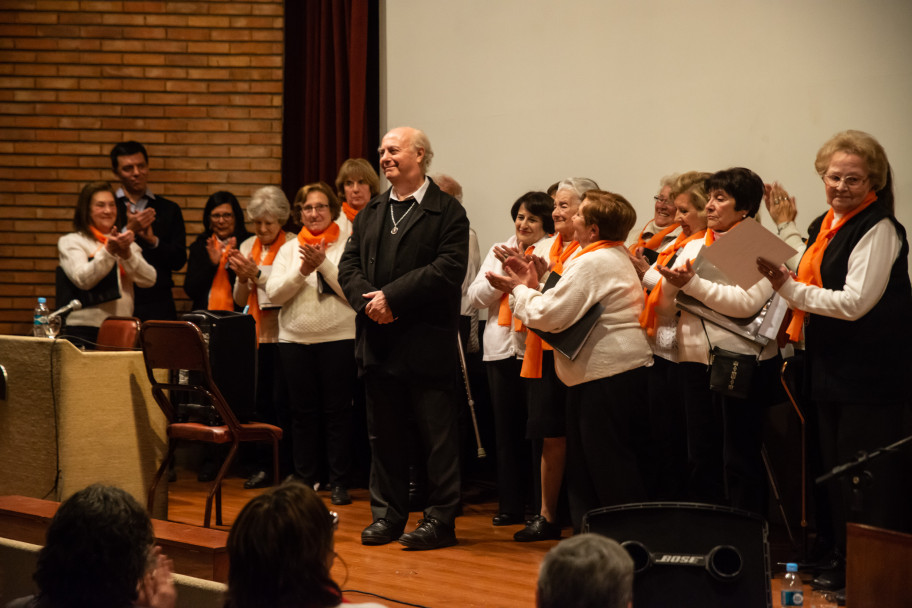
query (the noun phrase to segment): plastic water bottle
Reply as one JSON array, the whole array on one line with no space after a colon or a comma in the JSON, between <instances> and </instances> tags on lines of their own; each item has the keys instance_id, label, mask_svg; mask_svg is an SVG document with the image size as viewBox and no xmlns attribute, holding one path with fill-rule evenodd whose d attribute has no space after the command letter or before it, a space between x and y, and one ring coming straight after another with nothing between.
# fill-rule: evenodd
<instances>
[{"instance_id":1,"label":"plastic water bottle","mask_svg":"<svg viewBox=\"0 0 912 608\"><path fill-rule=\"evenodd\" d=\"M803 606L803 585L797 573L798 568L796 563L787 563L786 568L786 572L781 589L781 607L799 606Z\"/></svg>"},{"instance_id":2,"label":"plastic water bottle","mask_svg":"<svg viewBox=\"0 0 912 608\"><path fill-rule=\"evenodd\" d=\"M42 297L38 297L38 303L34 311L33 334L36 337L48 338L48 316L50 312L46 304L46 298Z\"/></svg>"}]
</instances>

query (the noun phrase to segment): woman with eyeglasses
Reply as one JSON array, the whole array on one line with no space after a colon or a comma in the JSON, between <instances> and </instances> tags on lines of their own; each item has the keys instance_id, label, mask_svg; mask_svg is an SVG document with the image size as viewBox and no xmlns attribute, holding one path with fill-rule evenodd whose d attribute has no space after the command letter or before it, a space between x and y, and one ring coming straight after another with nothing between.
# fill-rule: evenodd
<instances>
[{"instance_id":1,"label":"woman with eyeglasses","mask_svg":"<svg viewBox=\"0 0 912 608\"><path fill-rule=\"evenodd\" d=\"M338 514L329 511L314 489L292 480L263 493L246 504L233 524L227 540L227 549L230 562L226 608L333 608L345 603L340 587L332 578L330 570L336 557L334 546L334 533L338 526ZM360 603L364 608L383 608L379 603Z\"/></svg>"},{"instance_id":2,"label":"woman with eyeglasses","mask_svg":"<svg viewBox=\"0 0 912 608\"><path fill-rule=\"evenodd\" d=\"M678 178L677 173L663 177L660 183L660 190L654 197L654 216L639 233L636 240L629 248L631 259L640 277L650 268L651 263L646 256L647 251L661 252L674 243L681 233L681 228L676 221L676 211L672 192L675 182Z\"/></svg>"},{"instance_id":3,"label":"woman with eyeglasses","mask_svg":"<svg viewBox=\"0 0 912 608\"><path fill-rule=\"evenodd\" d=\"M812 222L805 251L795 277L783 266L776 266L760 258L757 267L795 312L789 327L789 340L804 344L803 392L816 407L819 420L821 452L824 470L855 459L858 452L880 448L912 434L909 381L912 376L912 293L908 271L909 247L904 227L895 219L891 169L885 151L873 136L853 129L836 134L817 153L815 167L823 182L829 210ZM847 478L828 484L837 551L845 556L845 524L848 514L855 521L907 532L912 531L912 498L908 450L883 457L865 467L873 474L873 482L863 489L862 511L849 514L852 494ZM818 584L834 588L844 586L844 564Z\"/></svg>"},{"instance_id":4,"label":"woman with eyeglasses","mask_svg":"<svg viewBox=\"0 0 912 608\"><path fill-rule=\"evenodd\" d=\"M243 211L235 195L227 191L217 191L209 197L204 208L203 217L204 230L190 246L184 286L184 290L193 302L193 310L212 310L239 311L243 308L236 305L233 296L233 288L235 280L235 272L230 266L228 259L230 252L252 235L245 229Z\"/></svg>"},{"instance_id":5,"label":"woman with eyeglasses","mask_svg":"<svg viewBox=\"0 0 912 608\"><path fill-rule=\"evenodd\" d=\"M345 298L338 281L338 265L348 235L343 233L338 222L342 205L329 185L321 181L304 186L295 197L294 210L303 226L296 238L285 243L275 258L272 271L266 285L266 293L272 303L282 307L279 313L279 356L286 380L292 429L292 449L295 477L312 486L321 482L321 450L325 450L332 503L337 505L350 504L348 489L350 483L353 387L357 378L354 355L355 313Z\"/></svg>"}]
</instances>

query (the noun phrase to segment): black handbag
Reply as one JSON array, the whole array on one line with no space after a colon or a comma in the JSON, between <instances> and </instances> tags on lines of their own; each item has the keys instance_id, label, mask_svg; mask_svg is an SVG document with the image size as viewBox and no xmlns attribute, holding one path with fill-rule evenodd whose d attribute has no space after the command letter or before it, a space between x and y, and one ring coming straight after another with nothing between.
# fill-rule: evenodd
<instances>
[{"instance_id":1,"label":"black handbag","mask_svg":"<svg viewBox=\"0 0 912 608\"><path fill-rule=\"evenodd\" d=\"M739 353L721 348L717 346L712 346L704 323L704 328L710 348L709 364L710 368L710 390L728 396L743 399L749 397L753 375L759 363L759 355Z\"/></svg>"},{"instance_id":2,"label":"black handbag","mask_svg":"<svg viewBox=\"0 0 912 608\"><path fill-rule=\"evenodd\" d=\"M77 287L66 274L61 266L56 267L55 286L56 303L58 307L63 306L74 300L79 300L84 308L119 299L121 295L118 279L119 268L116 263L111 271L93 287L88 290L83 290Z\"/></svg>"}]
</instances>

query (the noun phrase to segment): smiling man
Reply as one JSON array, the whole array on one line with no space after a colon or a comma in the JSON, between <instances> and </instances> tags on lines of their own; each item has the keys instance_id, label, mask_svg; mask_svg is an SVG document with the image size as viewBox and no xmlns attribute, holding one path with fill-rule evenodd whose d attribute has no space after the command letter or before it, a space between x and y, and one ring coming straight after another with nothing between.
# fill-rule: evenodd
<instances>
[{"instance_id":1,"label":"smiling man","mask_svg":"<svg viewBox=\"0 0 912 608\"><path fill-rule=\"evenodd\" d=\"M469 224L463 207L425 175L433 153L426 135L418 129L399 127L384 135L380 148L380 168L393 187L371 200L354 220L353 231L340 262L339 281L357 315L355 349L360 375L364 378L372 456L370 488L373 523L362 532L363 545L381 545L397 540L409 549L434 549L456 544L454 522L460 499L460 481L456 405L454 395L457 364L457 330L460 314L461 285L467 269ZM416 530L403 534L408 518L409 446L415 444L427 460L428 504Z\"/></svg>"},{"instance_id":2,"label":"smiling man","mask_svg":"<svg viewBox=\"0 0 912 608\"><path fill-rule=\"evenodd\" d=\"M124 225L135 233L138 244L146 261L155 268L157 275L156 283L150 288L136 288L134 315L142 320L176 320L176 313L172 290L173 285L172 272L180 269L187 261L185 225L179 204L152 193L147 184L149 171L147 150L140 142L128 141L115 145L110 152L112 168L121 185L115 193L118 210L118 225Z\"/></svg>"}]
</instances>

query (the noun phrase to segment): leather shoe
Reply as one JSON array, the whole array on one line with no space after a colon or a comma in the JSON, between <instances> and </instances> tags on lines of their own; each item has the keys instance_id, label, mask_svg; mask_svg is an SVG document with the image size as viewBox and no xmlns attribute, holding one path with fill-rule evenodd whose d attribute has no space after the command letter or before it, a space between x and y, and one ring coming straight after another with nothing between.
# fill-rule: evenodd
<instances>
[{"instance_id":1,"label":"leather shoe","mask_svg":"<svg viewBox=\"0 0 912 608\"><path fill-rule=\"evenodd\" d=\"M812 580L811 585L814 589L831 590L837 590L845 588L846 584L846 573L844 568L824 571Z\"/></svg>"},{"instance_id":2,"label":"leather shoe","mask_svg":"<svg viewBox=\"0 0 912 608\"><path fill-rule=\"evenodd\" d=\"M457 544L454 527L432 517L427 517L420 520L417 528L412 532L400 536L399 542L407 548L417 550L428 550L446 547Z\"/></svg>"},{"instance_id":3,"label":"leather shoe","mask_svg":"<svg viewBox=\"0 0 912 608\"><path fill-rule=\"evenodd\" d=\"M334 505L347 505L353 503L349 493L346 488L340 485L335 485L331 492L331 503Z\"/></svg>"},{"instance_id":4,"label":"leather shoe","mask_svg":"<svg viewBox=\"0 0 912 608\"><path fill-rule=\"evenodd\" d=\"M497 515L493 516L492 521L493 526L505 526L523 523L523 516L509 513L498 513Z\"/></svg>"},{"instance_id":5,"label":"leather shoe","mask_svg":"<svg viewBox=\"0 0 912 608\"><path fill-rule=\"evenodd\" d=\"M527 523L525 527L514 534L514 540L518 542L530 542L546 540L559 540L561 537L561 527L557 524L548 522L546 518L540 515L536 515L532 520Z\"/></svg>"},{"instance_id":6,"label":"leather shoe","mask_svg":"<svg viewBox=\"0 0 912 608\"><path fill-rule=\"evenodd\" d=\"M384 518L379 518L363 530L361 536L361 541L363 545L380 545L387 544L399 538L402 534L405 525L396 527L388 520Z\"/></svg>"},{"instance_id":7,"label":"leather shoe","mask_svg":"<svg viewBox=\"0 0 912 608\"><path fill-rule=\"evenodd\" d=\"M256 472L247 479L244 484L244 489L250 489L263 488L272 484L265 471L260 470Z\"/></svg>"}]
</instances>

